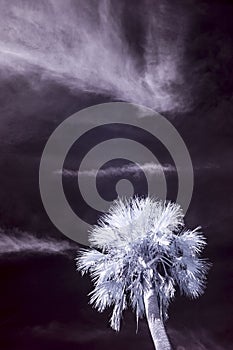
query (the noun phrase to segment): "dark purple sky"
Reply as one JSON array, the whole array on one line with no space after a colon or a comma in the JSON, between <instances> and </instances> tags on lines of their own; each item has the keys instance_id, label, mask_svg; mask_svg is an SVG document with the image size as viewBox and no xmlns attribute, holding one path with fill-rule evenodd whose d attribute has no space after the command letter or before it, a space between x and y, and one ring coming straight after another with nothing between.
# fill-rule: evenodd
<instances>
[{"instance_id":1,"label":"dark purple sky","mask_svg":"<svg viewBox=\"0 0 233 350\"><path fill-rule=\"evenodd\" d=\"M230 1L158 0L122 0L118 1L74 0L11 0L0 0L0 144L1 148L0 159L0 225L1 229L0 254L1 283L0 314L0 348L4 350L51 349L124 349L130 347L153 349L145 321L140 322L137 335L133 314L125 312L122 331L117 335L108 326L110 310L103 314L99 314L89 306L87 294L91 289L89 278L83 278L76 272L74 259L78 245L70 241L54 227L48 218L40 198L38 176L40 158L47 139L57 126L70 115L86 107L99 103L115 101L135 102L154 109L166 117L177 129L187 145L194 167L195 180L193 197L186 219L187 226L193 227L201 225L209 243L204 253L213 263L205 295L195 302L178 296L170 308L170 318L167 324L168 331L177 350L229 350L233 341L232 315L233 311L232 288L233 256L232 219L233 209L232 158L233 136L233 101L232 97L233 27L232 17L233 5Z\"/></svg>"}]
</instances>

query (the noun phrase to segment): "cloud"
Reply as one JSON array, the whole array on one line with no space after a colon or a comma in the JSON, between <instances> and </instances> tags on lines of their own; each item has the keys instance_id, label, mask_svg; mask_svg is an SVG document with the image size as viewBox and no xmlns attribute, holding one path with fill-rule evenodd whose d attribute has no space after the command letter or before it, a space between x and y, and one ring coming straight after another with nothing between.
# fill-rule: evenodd
<instances>
[{"instance_id":1,"label":"cloud","mask_svg":"<svg viewBox=\"0 0 233 350\"><path fill-rule=\"evenodd\" d=\"M213 335L212 335L207 331L203 329L201 329L193 331L188 329L182 330L171 329L169 332L171 339L174 339L174 343L176 346L176 350L230 350L230 348L226 347L224 347L215 340Z\"/></svg>"},{"instance_id":2,"label":"cloud","mask_svg":"<svg viewBox=\"0 0 233 350\"><path fill-rule=\"evenodd\" d=\"M67 254L69 250L77 249L77 245L68 241L62 240L57 240L53 238L39 238L32 234L24 232L18 231L17 229L13 232L7 233L3 231L5 230L0 229L0 254L15 253L34 253L57 254Z\"/></svg>"},{"instance_id":3,"label":"cloud","mask_svg":"<svg viewBox=\"0 0 233 350\"><path fill-rule=\"evenodd\" d=\"M55 321L45 325L40 325L33 327L29 327L25 328L22 332L24 334L28 334L33 335L39 338L42 338L54 340L59 340L65 342L69 342L71 341L77 343L82 343L91 342L100 339L106 339L106 337L110 337L114 334L110 329L106 328L100 329L91 327L89 328L82 326L80 328L80 324L67 324Z\"/></svg>"},{"instance_id":4,"label":"cloud","mask_svg":"<svg viewBox=\"0 0 233 350\"><path fill-rule=\"evenodd\" d=\"M114 175L123 175L126 173L131 173L135 176L137 176L137 172L139 167L145 173L149 175L160 174L161 171L169 173L176 171L176 167L169 164L164 165L156 164L151 162L143 164L135 165L130 165L119 167L109 167L105 169L94 169L78 171L69 169L57 170L54 174L61 174L66 177L78 177L76 176L85 177L97 177L97 173L99 177L108 177ZM212 170L221 168L216 164L212 163L208 163L201 165L201 164L194 166L194 170L198 171L205 170ZM185 171L185 169L182 170Z\"/></svg>"},{"instance_id":5,"label":"cloud","mask_svg":"<svg viewBox=\"0 0 233 350\"><path fill-rule=\"evenodd\" d=\"M56 171L55 174L61 174L66 177L74 177L78 176L87 177L96 177L97 175L101 177L106 177L114 175L123 175L126 173L131 173L137 177L137 173L139 166L141 170L150 175L156 174L161 172L162 169L162 171L171 172L176 170L176 168L170 165L166 165L162 166L151 162L152 163L147 163L140 165L128 165L120 167L109 167L105 169L95 169L80 171L76 171L67 169L59 170Z\"/></svg>"},{"instance_id":6,"label":"cloud","mask_svg":"<svg viewBox=\"0 0 233 350\"><path fill-rule=\"evenodd\" d=\"M191 85L185 78L185 72L182 67L185 58L184 51L186 37L189 27L189 13L185 6L185 1L183 4L152 2L140 2L136 7L126 6L123 1L114 2L107 0L95 1L85 0L81 1L67 0L65 4L63 0L41 0L32 6L30 0L22 0L12 1L2 0L0 7L1 14L0 31L0 65L2 69L2 74L11 75L18 73L26 75L35 71L42 77L41 83L47 84L45 77L49 77L68 86L72 90L80 90L109 95L113 97L155 108L159 111L186 111L190 109L191 99ZM129 18L133 22L137 23L138 33L133 32L127 23ZM35 89L38 84L38 80L34 82ZM141 38L135 41L135 35Z\"/></svg>"},{"instance_id":7,"label":"cloud","mask_svg":"<svg viewBox=\"0 0 233 350\"><path fill-rule=\"evenodd\" d=\"M114 339L120 345L126 344L125 345L129 343L134 344L134 348L137 349L141 348L141 341L144 340L144 344L153 341L148 336L148 331L146 321L141 322L139 333L135 334L130 327L127 327L127 333L123 328L120 333L120 337L116 339L116 333L107 327L99 328L91 323L89 327L83 325L71 323L70 324L54 321L47 324L31 327L27 327L19 333L22 335L32 335L37 338L56 341L69 342L88 345L90 343L104 340L111 343ZM230 349L219 344L209 332L203 329L198 329L194 331L189 329L180 330L172 328L168 330L169 336L175 350L230 350ZM96 343L96 348L99 348L99 343Z\"/></svg>"}]
</instances>

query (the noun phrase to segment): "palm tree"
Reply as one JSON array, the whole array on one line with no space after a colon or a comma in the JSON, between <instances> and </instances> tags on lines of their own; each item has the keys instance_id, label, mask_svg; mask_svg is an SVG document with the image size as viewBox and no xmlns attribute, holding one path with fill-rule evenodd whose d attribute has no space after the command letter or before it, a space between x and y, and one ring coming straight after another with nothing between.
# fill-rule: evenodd
<instances>
[{"instance_id":1,"label":"palm tree","mask_svg":"<svg viewBox=\"0 0 233 350\"><path fill-rule=\"evenodd\" d=\"M203 293L209 264L205 259L201 259L199 256L206 243L199 227L193 230L185 230L182 211L179 205L169 202L158 201L148 197L146 198L135 198L128 200L117 199L110 209L90 231L89 241L93 249L83 249L77 258L77 268L83 274L89 272L95 286L91 294L90 303L101 312L108 307L113 306L113 310L110 322L111 326L114 330L119 331L122 312L130 305L135 312L137 323L145 314L156 350L170 350L171 346L164 327L164 321L168 318L167 311L169 303L174 296L177 286L185 295L195 298Z\"/></svg>"}]
</instances>

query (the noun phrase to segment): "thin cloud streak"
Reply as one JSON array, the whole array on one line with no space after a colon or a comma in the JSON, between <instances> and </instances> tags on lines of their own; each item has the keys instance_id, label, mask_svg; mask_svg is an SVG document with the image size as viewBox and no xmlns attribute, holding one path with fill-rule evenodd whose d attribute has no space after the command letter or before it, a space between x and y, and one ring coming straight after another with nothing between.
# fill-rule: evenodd
<instances>
[{"instance_id":1,"label":"thin cloud streak","mask_svg":"<svg viewBox=\"0 0 233 350\"><path fill-rule=\"evenodd\" d=\"M79 176L86 177L96 177L97 175L101 177L108 177L114 175L123 175L126 173L131 173L135 176L139 175L138 174L138 170L139 168L146 173L150 175L161 173L161 171L171 172L176 170L176 168L170 165L167 165L163 166L153 163L146 163L142 165L138 164L139 165L130 165L119 167L109 167L106 169L95 169L79 171L71 170L68 169L58 170L54 173L57 174L61 174L66 177L75 177Z\"/></svg>"},{"instance_id":2,"label":"thin cloud streak","mask_svg":"<svg viewBox=\"0 0 233 350\"><path fill-rule=\"evenodd\" d=\"M165 165L159 165L152 162L150 163L141 164L135 165L131 165L119 167L109 167L105 169L96 169L84 170L80 171L78 170L64 169L55 171L54 174L61 175L65 177L75 177L79 176L84 177L96 177L98 173L98 177L108 177L114 175L123 175L127 173L132 173L132 175L137 176L139 167L146 174L150 175L161 174L161 171L169 173L175 172L177 171L176 167L169 164ZM205 170L212 170L221 168L217 164L207 163L209 164L194 166L194 170L198 171ZM185 171L185 169L182 170Z\"/></svg>"},{"instance_id":3,"label":"thin cloud streak","mask_svg":"<svg viewBox=\"0 0 233 350\"><path fill-rule=\"evenodd\" d=\"M29 233L17 231L13 233L6 234L3 230L0 230L0 254L15 253L30 253L34 252L34 253L57 254L64 254L66 255L68 251L76 248L77 250L77 245L76 245L64 240L58 240L51 238L39 238Z\"/></svg>"}]
</instances>

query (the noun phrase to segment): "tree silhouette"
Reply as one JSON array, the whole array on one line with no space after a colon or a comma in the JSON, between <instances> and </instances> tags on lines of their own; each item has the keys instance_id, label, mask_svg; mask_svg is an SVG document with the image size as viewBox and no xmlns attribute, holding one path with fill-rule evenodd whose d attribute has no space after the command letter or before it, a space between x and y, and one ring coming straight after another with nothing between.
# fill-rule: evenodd
<instances>
[{"instance_id":1,"label":"tree silhouette","mask_svg":"<svg viewBox=\"0 0 233 350\"><path fill-rule=\"evenodd\" d=\"M204 290L209 263L205 259L199 258L200 254L206 243L199 226L193 230L184 229L183 213L179 205L169 202L158 201L152 198L135 198L128 200L117 199L110 209L91 230L89 238L90 244L95 249L83 249L77 258L77 268L83 274L89 272L94 284L94 289L91 293L90 303L101 312L108 307L113 306L113 310L110 322L111 326L114 330L119 331L122 313L129 305L136 312L137 325L139 318L146 316L156 350L169 350L171 346L164 327L164 321L168 317L167 312L169 303L174 296L176 289L190 297L195 298L202 294Z\"/></svg>"}]
</instances>

